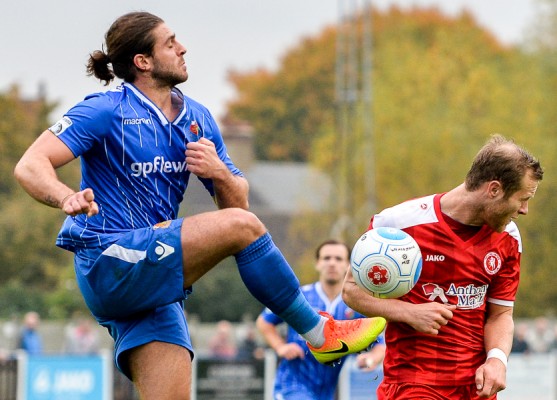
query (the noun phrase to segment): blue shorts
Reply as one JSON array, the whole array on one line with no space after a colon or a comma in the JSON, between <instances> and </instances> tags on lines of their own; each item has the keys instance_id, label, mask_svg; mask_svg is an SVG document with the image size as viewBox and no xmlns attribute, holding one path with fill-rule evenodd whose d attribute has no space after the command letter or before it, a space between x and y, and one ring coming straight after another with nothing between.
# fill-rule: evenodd
<instances>
[{"instance_id":1,"label":"blue shorts","mask_svg":"<svg viewBox=\"0 0 557 400\"><path fill-rule=\"evenodd\" d=\"M275 390L273 396L274 400L308 400L323 399L320 396L308 388L302 385L301 385L295 389L284 390L280 392ZM330 396L331 400L334 396L334 392L331 398Z\"/></svg>"},{"instance_id":2,"label":"blue shorts","mask_svg":"<svg viewBox=\"0 0 557 400\"><path fill-rule=\"evenodd\" d=\"M168 342L185 347L194 355L182 303L190 291L183 288L183 268L181 238L181 226L184 219L177 219L126 233L117 241L105 249L80 249L75 254L75 267L77 282L87 305L99 323L108 329L115 342L115 361L118 368L124 373L130 376L123 361L122 354L129 349L154 341Z\"/></svg>"}]
</instances>

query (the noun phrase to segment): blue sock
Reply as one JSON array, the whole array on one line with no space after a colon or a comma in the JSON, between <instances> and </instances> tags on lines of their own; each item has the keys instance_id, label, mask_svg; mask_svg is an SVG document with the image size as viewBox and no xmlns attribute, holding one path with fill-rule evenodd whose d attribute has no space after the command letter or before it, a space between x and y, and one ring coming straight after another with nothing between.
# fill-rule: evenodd
<instances>
[{"instance_id":1,"label":"blue sock","mask_svg":"<svg viewBox=\"0 0 557 400\"><path fill-rule=\"evenodd\" d=\"M235 255L240 275L246 287L255 298L290 325L296 332L303 334L315 327L320 322L321 317L309 304L301 292L299 286L299 282L286 260L272 240L271 235L267 232L247 247Z\"/></svg>"}]
</instances>

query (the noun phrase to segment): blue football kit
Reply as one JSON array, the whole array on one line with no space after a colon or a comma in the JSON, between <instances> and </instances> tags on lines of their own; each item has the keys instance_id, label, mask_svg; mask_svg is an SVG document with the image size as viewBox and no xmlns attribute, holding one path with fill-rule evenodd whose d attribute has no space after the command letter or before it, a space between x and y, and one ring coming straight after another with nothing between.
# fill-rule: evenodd
<instances>
[{"instance_id":1,"label":"blue football kit","mask_svg":"<svg viewBox=\"0 0 557 400\"><path fill-rule=\"evenodd\" d=\"M89 218L85 215L67 218L58 237L57 245L72 251L111 244L122 232L154 225L160 222L175 219L190 175L186 168L185 155L186 144L203 136L212 141L220 158L234 174L241 175L228 156L220 131L208 110L200 104L185 96L176 87L172 92L174 99L183 103L182 111L174 121L169 121L159 108L131 84L125 83L115 90L91 95L70 110L51 130L66 144L76 157L81 157L82 180L81 189L92 188L99 207L99 214ZM213 196L212 180L199 178Z\"/></svg>"},{"instance_id":2,"label":"blue football kit","mask_svg":"<svg viewBox=\"0 0 557 400\"><path fill-rule=\"evenodd\" d=\"M281 359L277 369L274 388L274 400L333 400L338 380L345 358L340 360L339 364L333 367L321 364L311 355L305 341L292 327L288 326L285 340L289 343L296 343L304 350L306 355L304 359L296 358L291 360ZM350 308L344 303L340 294L335 299L331 301L324 292L319 281L311 284L305 285L301 289L303 294L311 306L318 311L325 311L332 315L335 320L344 320L365 317ZM267 308L261 314L265 321L274 325L281 325L284 321ZM383 338L379 337L376 343L383 343Z\"/></svg>"},{"instance_id":3,"label":"blue football kit","mask_svg":"<svg viewBox=\"0 0 557 400\"><path fill-rule=\"evenodd\" d=\"M77 281L86 303L100 324L107 328L115 341L116 364L125 373L120 357L126 350L153 341L162 341L180 345L192 351L191 341L181 304L188 293L183 287L182 252L180 234L183 219L178 218L178 211L190 177L185 160L186 143L205 137L213 142L219 157L233 174L242 175L229 158L220 132L211 114L204 106L185 96L176 87L172 91L172 101L181 105L181 111L174 121L169 121L159 108L132 84L124 83L116 89L90 95L71 109L50 129L81 161L82 180L80 190L92 187L100 212L91 218L84 214L66 218L57 238L57 246L74 252ZM212 197L214 193L211 179L199 178Z\"/></svg>"},{"instance_id":4,"label":"blue football kit","mask_svg":"<svg viewBox=\"0 0 557 400\"><path fill-rule=\"evenodd\" d=\"M183 288L182 226L183 218L176 217L190 177L185 160L186 144L203 137L213 142L218 156L233 175L244 176L230 159L216 122L205 107L185 96L176 87L171 90L171 101L180 107L180 113L170 122L157 106L132 84L125 82L115 90L90 95L71 109L50 129L81 161L82 179L80 189L92 188L99 210L98 214L90 217L84 214L66 218L57 238L57 246L74 252L76 279L87 305L100 324L108 329L115 342L115 363L121 371L129 376L124 357L125 351L155 341L177 344L188 349L194 355L182 305L191 288ZM322 318L307 302L300 290L298 279L267 232L234 255L242 281L253 296L303 334L318 326ZM211 196L215 195L212 180L199 178Z\"/></svg>"}]
</instances>

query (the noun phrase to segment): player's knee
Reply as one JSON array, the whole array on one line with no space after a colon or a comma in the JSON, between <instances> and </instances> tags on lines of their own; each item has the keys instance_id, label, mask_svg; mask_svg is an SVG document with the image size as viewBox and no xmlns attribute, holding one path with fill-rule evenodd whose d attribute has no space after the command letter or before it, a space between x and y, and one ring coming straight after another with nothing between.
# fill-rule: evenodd
<instances>
[{"instance_id":1,"label":"player's knee","mask_svg":"<svg viewBox=\"0 0 557 400\"><path fill-rule=\"evenodd\" d=\"M252 241L258 238L266 232L266 228L256 215L251 212L238 208L226 209L227 213L227 221L231 224L230 228L236 233L241 235L241 237L248 239Z\"/></svg>"}]
</instances>

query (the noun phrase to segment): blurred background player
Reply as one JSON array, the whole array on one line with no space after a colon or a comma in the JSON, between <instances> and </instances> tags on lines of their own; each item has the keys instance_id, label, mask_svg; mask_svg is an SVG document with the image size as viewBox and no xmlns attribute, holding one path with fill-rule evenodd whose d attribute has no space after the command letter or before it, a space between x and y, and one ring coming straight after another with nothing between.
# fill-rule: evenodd
<instances>
[{"instance_id":1,"label":"blurred background player","mask_svg":"<svg viewBox=\"0 0 557 400\"><path fill-rule=\"evenodd\" d=\"M528 202L534 195L543 176L543 170L538 161L521 147L499 135L493 135L476 155L463 183L450 191L408 201L384 210L373 217L369 229L385 226L403 229L416 240L422 251L423 268L416 286L406 295L398 299L381 299L372 297L357 286L349 269L342 296L348 305L365 315L383 315L389 322L385 335L387 349L384 364L384 378L378 389L378 399L420 400L447 399L461 400L484 398L496 399L496 393L506 388L506 367L513 340L513 308L519 281L522 242L515 219L528 213Z\"/></svg>"},{"instance_id":2,"label":"blurred background player","mask_svg":"<svg viewBox=\"0 0 557 400\"><path fill-rule=\"evenodd\" d=\"M288 325L285 339L277 327L284 321L268 309L265 309L256 321L256 325L269 346L274 350L279 358L279 363L275 379L274 392L274 398L278 400L333 400L344 359L333 367L320 364L309 352L304 339ZM316 263L315 267L319 274L319 280L315 282L302 287L302 293L314 309L326 311L336 319L345 319L364 318L349 308L342 300L341 295L344 278L349 267L350 248L344 243L336 240L327 240L318 246L315 253ZM359 367L366 370L372 370L382 363L385 351L384 340L380 337L380 342L375 344L369 352L358 354L356 362Z\"/></svg>"}]
</instances>

